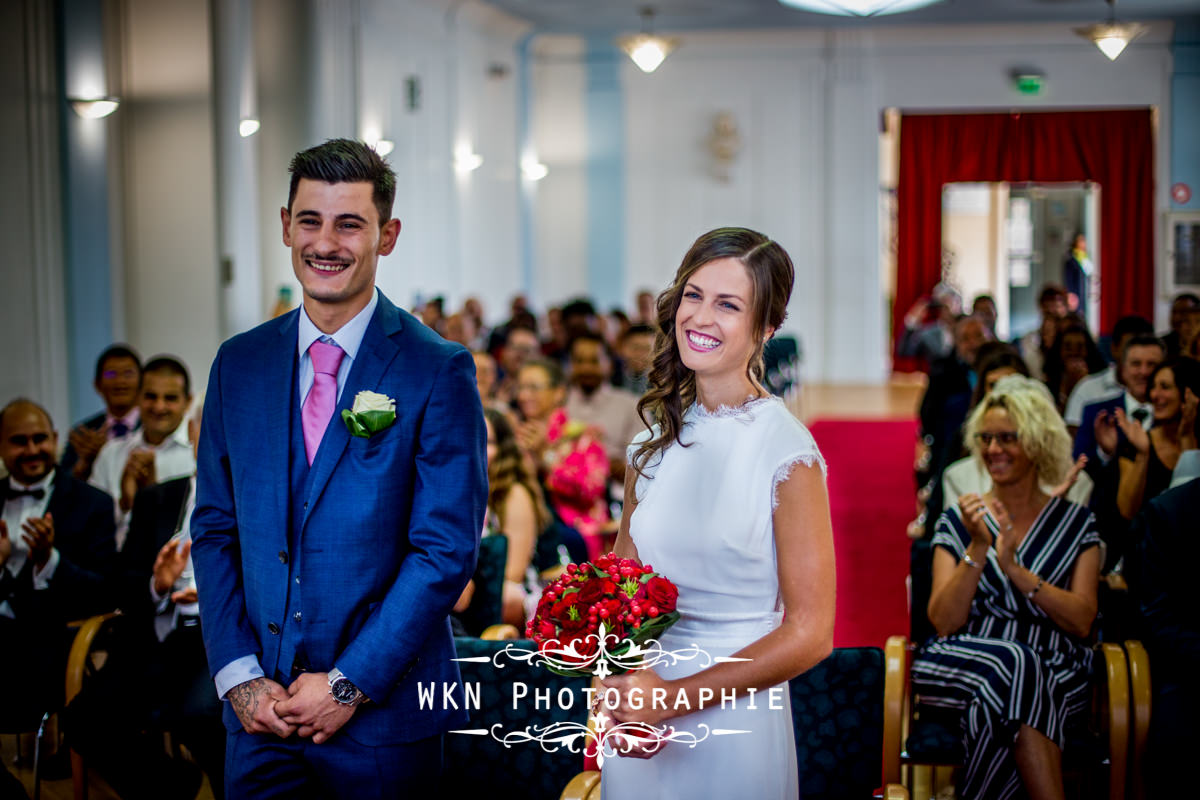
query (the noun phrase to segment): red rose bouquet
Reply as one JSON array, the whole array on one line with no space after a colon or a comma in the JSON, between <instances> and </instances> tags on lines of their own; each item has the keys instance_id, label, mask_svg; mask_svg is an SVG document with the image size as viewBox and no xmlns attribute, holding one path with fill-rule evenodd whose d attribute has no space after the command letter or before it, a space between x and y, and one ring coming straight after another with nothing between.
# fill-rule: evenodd
<instances>
[{"instance_id":1,"label":"red rose bouquet","mask_svg":"<svg viewBox=\"0 0 1200 800\"><path fill-rule=\"evenodd\" d=\"M631 559L621 559L610 553L590 562L569 565L561 576L545 588L533 617L525 631L535 643L546 667L561 675L589 677L623 673L640 663L643 644L666 630L680 618L676 608L678 589L670 580Z\"/></svg>"}]
</instances>

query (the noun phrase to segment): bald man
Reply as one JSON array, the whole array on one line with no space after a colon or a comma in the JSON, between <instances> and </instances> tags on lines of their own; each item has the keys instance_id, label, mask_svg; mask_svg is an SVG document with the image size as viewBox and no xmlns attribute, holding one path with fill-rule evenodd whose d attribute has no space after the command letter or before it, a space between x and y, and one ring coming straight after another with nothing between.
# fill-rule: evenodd
<instances>
[{"instance_id":1,"label":"bald man","mask_svg":"<svg viewBox=\"0 0 1200 800\"><path fill-rule=\"evenodd\" d=\"M22 724L61 704L67 646L66 622L110 609L113 605L106 578L114 553L113 501L108 495L56 468L57 436L47 411L31 401L18 398L0 410L0 456L10 476L0 483L0 644L6 656L0 660L0 686L6 690L0 704L0 730L5 723Z\"/></svg>"}]
</instances>

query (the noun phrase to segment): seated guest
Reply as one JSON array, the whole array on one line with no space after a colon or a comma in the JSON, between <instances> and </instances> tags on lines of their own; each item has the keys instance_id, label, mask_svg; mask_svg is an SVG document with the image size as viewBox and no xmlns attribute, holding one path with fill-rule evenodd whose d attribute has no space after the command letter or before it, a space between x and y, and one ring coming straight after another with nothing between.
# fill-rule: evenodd
<instances>
[{"instance_id":1,"label":"seated guest","mask_svg":"<svg viewBox=\"0 0 1200 800\"><path fill-rule=\"evenodd\" d=\"M933 290L931 298L920 298L906 314L904 320L905 328L898 343L898 354L903 357L919 359L926 371L932 369L933 362L952 354L954 343L954 328L962 308L961 298L956 290L944 283L939 283Z\"/></svg>"},{"instance_id":2,"label":"seated guest","mask_svg":"<svg viewBox=\"0 0 1200 800\"><path fill-rule=\"evenodd\" d=\"M123 437L140 426L138 401L141 385L141 363L136 353L126 345L117 344L109 347L101 354L96 363L93 386L104 402L106 410L83 421L72 430L59 466L81 480L87 480L90 475L93 463L100 449L108 440Z\"/></svg>"},{"instance_id":3,"label":"seated guest","mask_svg":"<svg viewBox=\"0 0 1200 800\"><path fill-rule=\"evenodd\" d=\"M637 395L611 385L613 365L603 338L596 334L586 333L576 336L569 346L569 388L565 405L567 416L595 428L609 457L611 481L623 482L626 462L626 450L633 438L645 428L637 411Z\"/></svg>"},{"instance_id":4,"label":"seated guest","mask_svg":"<svg viewBox=\"0 0 1200 800\"><path fill-rule=\"evenodd\" d=\"M938 477L947 464L959 457L953 445L967 414L976 379L972 367L981 346L990 339L988 332L981 319L968 316L958 320L954 327L954 348L950 354L935 361L930 370L929 382L921 402L919 413L922 435L929 444L931 455L929 473L930 477Z\"/></svg>"},{"instance_id":5,"label":"seated guest","mask_svg":"<svg viewBox=\"0 0 1200 800\"><path fill-rule=\"evenodd\" d=\"M634 324L617 341L617 352L622 364L622 381L621 386L640 398L646 391L649 385L649 374L652 367L656 334L653 326L642 324Z\"/></svg>"},{"instance_id":6,"label":"seated guest","mask_svg":"<svg viewBox=\"0 0 1200 800\"><path fill-rule=\"evenodd\" d=\"M1195 535L1200 504L1200 480L1194 479L1148 502L1134 524L1134 537L1138 544L1137 573L1130 577L1140 605L1142 634L1153 668L1150 730L1146 751L1146 788L1150 798L1176 797L1191 779L1192 760L1200 750L1200 730L1195 723L1200 716L1200 687L1195 678L1200 672L1200 618L1195 613L1195 565L1200 557L1200 539Z\"/></svg>"},{"instance_id":7,"label":"seated guest","mask_svg":"<svg viewBox=\"0 0 1200 800\"><path fill-rule=\"evenodd\" d=\"M947 467L942 477L942 498L956 498L968 493L985 494L992 489L991 478L982 462L971 454ZM973 410L995 386L1002 379L1012 375L1029 376L1023 372L1025 365L1015 351L999 351L988 357L981 356L978 371L980 379L972 405ZM1056 486L1042 485L1041 490L1051 497L1064 497L1070 501L1084 506L1088 504L1094 484L1090 477L1082 471L1087 461L1081 456L1070 469L1063 482ZM1052 400L1048 388L1045 393L1046 400Z\"/></svg>"},{"instance_id":8,"label":"seated guest","mask_svg":"<svg viewBox=\"0 0 1200 800\"><path fill-rule=\"evenodd\" d=\"M1117 372L1123 387L1122 395L1084 406L1080 426L1075 437L1074 452L1076 457L1085 456L1088 460L1086 469L1095 484L1090 507L1096 518L1101 537L1107 546L1105 571L1114 569L1124 554L1128 538L1128 518L1123 515L1118 505L1120 468L1116 455L1124 447L1125 435L1117 426L1116 410L1121 409L1126 417L1148 430L1154 422L1153 410L1149 403L1149 378L1163 359L1163 349L1160 341L1152 334L1136 334L1125 339Z\"/></svg>"},{"instance_id":9,"label":"seated guest","mask_svg":"<svg viewBox=\"0 0 1200 800\"><path fill-rule=\"evenodd\" d=\"M1169 359L1188 354L1188 346L1196 334L1191 321L1192 312L1196 312L1195 321L1200 326L1200 296L1190 292L1175 295L1170 308L1170 330L1161 337Z\"/></svg>"},{"instance_id":10,"label":"seated guest","mask_svg":"<svg viewBox=\"0 0 1200 800\"><path fill-rule=\"evenodd\" d=\"M1153 411L1149 403L1149 378L1163 361L1164 349L1160 340L1152 334L1140 334L1129 337L1123 344L1117 374L1123 390L1121 394L1084 406L1074 442L1074 455L1086 455L1098 466L1109 462L1116 453L1113 449L1119 442L1110 435L1115 431L1116 418L1113 413L1120 408L1127 417L1138 420L1147 431L1153 423Z\"/></svg>"},{"instance_id":11,"label":"seated guest","mask_svg":"<svg viewBox=\"0 0 1200 800\"><path fill-rule=\"evenodd\" d=\"M1197 449L1197 435L1195 405L1191 405L1189 413L1185 414L1185 391L1200 395L1200 363L1189 358L1162 363L1150 377L1149 399L1153 410L1153 424L1147 432L1138 421L1128 418L1120 407L1115 412L1117 424L1125 438L1119 453L1119 480L1117 502L1122 517L1132 520L1145 502L1159 495L1169 487L1172 475L1182 452ZM1116 447L1116 431L1106 428L1110 440L1107 445Z\"/></svg>"},{"instance_id":12,"label":"seated guest","mask_svg":"<svg viewBox=\"0 0 1200 800\"><path fill-rule=\"evenodd\" d=\"M517 374L525 363L539 356L542 347L535 328L522 325L514 325L509 327L497 359L500 367L499 381L496 385L494 394L497 402L503 405L516 407L516 394Z\"/></svg>"},{"instance_id":13,"label":"seated guest","mask_svg":"<svg viewBox=\"0 0 1200 800\"><path fill-rule=\"evenodd\" d=\"M508 540L503 607L503 621L523 629L528 616L527 612L539 599L541 587L532 565L538 539L550 523L550 516L535 474L529 470L508 417L496 409L485 409L489 487L487 527L484 535L503 534Z\"/></svg>"},{"instance_id":14,"label":"seated guest","mask_svg":"<svg viewBox=\"0 0 1200 800\"><path fill-rule=\"evenodd\" d=\"M223 798L225 742L221 703L212 686L199 623L199 609L190 551L190 521L196 501L194 475L171 480L139 490L134 501L126 545L119 558L119 589L125 624L110 647L107 664L73 701L63 723L73 748L85 756L122 798L193 798L200 786L200 769L188 762L169 756L163 748L162 732L169 732L189 750L197 765L208 774L215 798ZM202 403L197 403L187 429L194 448L198 441Z\"/></svg>"},{"instance_id":15,"label":"seated guest","mask_svg":"<svg viewBox=\"0 0 1200 800\"><path fill-rule=\"evenodd\" d=\"M58 439L47 411L30 401L18 398L0 410L0 459L10 475L0 483L0 640L5 654L0 660L0 684L9 689L0 708L0 730L20 729L61 704L68 644L66 622L113 609L112 593L105 577L112 566L114 529L111 498L55 466Z\"/></svg>"},{"instance_id":16,"label":"seated guest","mask_svg":"<svg viewBox=\"0 0 1200 800\"><path fill-rule=\"evenodd\" d=\"M980 294L973 299L971 314L981 319L993 338L996 336L996 325L998 317L998 310L994 298L987 294Z\"/></svg>"},{"instance_id":17,"label":"seated guest","mask_svg":"<svg viewBox=\"0 0 1200 800\"><path fill-rule=\"evenodd\" d=\"M153 484L194 474L195 462L192 448L188 441L184 416L191 401L189 377L183 365L174 358L162 356L148 361L143 371L143 385L139 402L142 425L140 430L106 444L97 456L89 483L114 497L117 526L116 549L122 548L128 525L128 515L137 491Z\"/></svg>"},{"instance_id":18,"label":"seated guest","mask_svg":"<svg viewBox=\"0 0 1200 800\"><path fill-rule=\"evenodd\" d=\"M939 518L934 538L933 587L927 611L939 637L923 645L912 666L913 689L923 703L959 710L966 763L962 782L956 787L960 796L975 798L1008 797L1022 789L1032 797L1063 797L1061 750L1068 727L1084 719L1090 701L1089 676L1092 652L1085 642L1096 615L1099 562L1095 524L1087 510L1066 500L1048 497L1040 486L1060 483L1069 466L1070 440L1060 418L1039 383L1019 376L1003 378L971 415L967 428L972 449L989 473L994 488L986 495L965 494Z\"/></svg>"},{"instance_id":19,"label":"seated guest","mask_svg":"<svg viewBox=\"0 0 1200 800\"><path fill-rule=\"evenodd\" d=\"M1039 327L1019 338L1016 345L1032 376L1039 380L1045 380L1044 363L1054 345L1059 322L1067 313L1067 294L1065 288L1055 284L1045 284L1040 293L1038 302L1040 314Z\"/></svg>"},{"instance_id":20,"label":"seated guest","mask_svg":"<svg viewBox=\"0 0 1200 800\"><path fill-rule=\"evenodd\" d=\"M1144 334L1153 337L1153 327L1149 321L1135 314L1119 319L1113 328L1112 347L1114 362L1107 369L1084 378L1078 382L1069 397L1063 413L1070 434L1076 438L1081 424L1084 406L1119 397L1124 393L1125 387L1119 374L1119 366L1123 359L1125 345L1132 337Z\"/></svg>"},{"instance_id":21,"label":"seated guest","mask_svg":"<svg viewBox=\"0 0 1200 800\"><path fill-rule=\"evenodd\" d=\"M1200 359L1200 307L1190 308L1185 314L1183 323L1180 329L1181 351L1181 356Z\"/></svg>"},{"instance_id":22,"label":"seated guest","mask_svg":"<svg viewBox=\"0 0 1200 800\"><path fill-rule=\"evenodd\" d=\"M1102 373L1107 367L1107 363L1101 354L1082 319L1074 315L1069 315L1062 320L1053 346L1044 364L1045 382L1055 399L1058 409L1064 409L1074 387L1083 379L1092 374Z\"/></svg>"},{"instance_id":23,"label":"seated guest","mask_svg":"<svg viewBox=\"0 0 1200 800\"><path fill-rule=\"evenodd\" d=\"M495 394L497 378L497 365L491 355L484 351L473 351L472 356L475 364L476 378L476 383L482 405L486 408L492 406L495 402Z\"/></svg>"},{"instance_id":24,"label":"seated guest","mask_svg":"<svg viewBox=\"0 0 1200 800\"><path fill-rule=\"evenodd\" d=\"M552 507L564 523L576 529L584 538L592 558L600 556L602 548L601 534L610 520L607 500L608 456L596 432L580 422L571 420L563 406L566 392L564 374L556 363L546 360L537 360L525 364L518 373L517 402L521 420L515 427L518 442L522 449L531 456Z\"/></svg>"}]
</instances>

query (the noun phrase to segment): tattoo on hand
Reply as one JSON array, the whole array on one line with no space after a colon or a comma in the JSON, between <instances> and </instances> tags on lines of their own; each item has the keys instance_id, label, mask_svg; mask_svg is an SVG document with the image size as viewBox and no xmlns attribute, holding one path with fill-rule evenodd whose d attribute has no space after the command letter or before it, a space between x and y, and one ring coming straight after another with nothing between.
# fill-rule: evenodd
<instances>
[{"instance_id":1,"label":"tattoo on hand","mask_svg":"<svg viewBox=\"0 0 1200 800\"><path fill-rule=\"evenodd\" d=\"M269 695L269 688L262 679L252 679L234 687L228 692L228 697L239 719L246 723L253 721L262 698Z\"/></svg>"}]
</instances>

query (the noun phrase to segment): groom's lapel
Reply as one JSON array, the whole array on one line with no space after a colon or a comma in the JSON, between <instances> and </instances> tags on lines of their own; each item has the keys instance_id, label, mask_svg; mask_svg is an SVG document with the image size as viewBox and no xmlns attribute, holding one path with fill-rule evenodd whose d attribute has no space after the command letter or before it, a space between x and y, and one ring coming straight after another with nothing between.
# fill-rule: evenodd
<instances>
[{"instance_id":1,"label":"groom's lapel","mask_svg":"<svg viewBox=\"0 0 1200 800\"><path fill-rule=\"evenodd\" d=\"M280 327L278 340L265 355L261 373L267 395L265 408L274 409L278 415L273 424L265 426L265 460L260 473L270 477L271 495L274 505L271 518L285 520L289 518L290 471L290 438L294 406L293 397L299 392L295 372L299 315L297 311ZM286 537L286 523L280 530Z\"/></svg>"},{"instance_id":2,"label":"groom's lapel","mask_svg":"<svg viewBox=\"0 0 1200 800\"><path fill-rule=\"evenodd\" d=\"M313 471L305 523L317 504L335 468L343 456L351 435L342 418L342 411L351 409L357 393L365 390L376 391L385 373L399 351L399 347L391 337L401 330L402 324L398 310L381 293L376 310L366 330L356 358L351 367L336 410L324 435L312 466Z\"/></svg>"}]
</instances>

